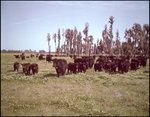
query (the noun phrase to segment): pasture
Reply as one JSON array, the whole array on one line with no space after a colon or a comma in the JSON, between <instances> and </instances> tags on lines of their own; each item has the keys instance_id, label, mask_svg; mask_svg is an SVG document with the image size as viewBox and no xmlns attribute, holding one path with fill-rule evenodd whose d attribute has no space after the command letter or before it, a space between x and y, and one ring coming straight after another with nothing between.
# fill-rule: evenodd
<instances>
[{"instance_id":1,"label":"pasture","mask_svg":"<svg viewBox=\"0 0 150 117\"><path fill-rule=\"evenodd\" d=\"M75 74L66 72L66 76L60 76L58 79L55 68L53 67L53 63L47 63L46 60L39 60L36 57L32 58L25 58L25 60L17 59L11 54L1 54L1 116L64 116L125 116L149 116L149 59L147 60L147 64L146 68L141 67L136 71L131 71L130 69L128 73L120 74L121 73L110 74L104 71L100 72L95 72L93 68L87 70L85 74L83 73L79 73ZM22 67L20 63L19 71L13 71L13 63L16 62L23 63L29 62L32 63L37 63L39 66L39 72L33 76L31 71L29 75L23 74ZM73 61L73 59L69 57L64 57L68 63ZM25 56L29 56L29 54L25 54ZM62 57L56 57L59 58L64 58Z\"/></svg>"}]
</instances>

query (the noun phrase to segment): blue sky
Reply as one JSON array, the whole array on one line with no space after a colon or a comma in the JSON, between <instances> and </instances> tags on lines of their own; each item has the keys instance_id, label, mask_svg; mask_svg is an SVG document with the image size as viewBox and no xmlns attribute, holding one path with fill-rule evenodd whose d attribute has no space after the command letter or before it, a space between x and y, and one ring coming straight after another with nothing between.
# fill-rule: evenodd
<instances>
[{"instance_id":1,"label":"blue sky","mask_svg":"<svg viewBox=\"0 0 150 117\"><path fill-rule=\"evenodd\" d=\"M116 32L118 28L121 42L125 42L124 35L125 29L128 29L132 27L134 23L138 23L142 26L145 24L149 24L149 1L1 1L1 49L12 50L27 50L31 49L32 51L35 50L39 53L39 50L45 50L47 53L48 51L47 33L50 33L51 37L51 42L50 40L51 47L51 51L55 51L55 44L52 38L53 34L57 32L59 27L62 33L63 27L65 31L67 28L72 29L76 26L77 30L82 32L82 38L86 37L83 33L85 27L85 23L88 22L89 24L89 35L93 35L94 39L93 43L96 43L98 38L102 40L102 32L106 23L108 30L110 25L108 22L110 16L113 16L115 21L113 25L113 33L114 37L113 40L115 40ZM62 41L63 37L61 37L61 45Z\"/></svg>"}]
</instances>

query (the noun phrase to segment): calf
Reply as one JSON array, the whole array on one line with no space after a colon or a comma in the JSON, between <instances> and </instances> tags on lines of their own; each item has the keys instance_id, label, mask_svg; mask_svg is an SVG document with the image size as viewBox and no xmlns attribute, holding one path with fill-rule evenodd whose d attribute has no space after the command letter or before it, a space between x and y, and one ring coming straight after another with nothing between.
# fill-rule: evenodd
<instances>
[{"instance_id":1,"label":"calf","mask_svg":"<svg viewBox=\"0 0 150 117\"><path fill-rule=\"evenodd\" d=\"M68 63L68 72L69 74L69 70L73 72L75 75L77 70L78 69L79 65L78 63L77 63Z\"/></svg>"},{"instance_id":2,"label":"calf","mask_svg":"<svg viewBox=\"0 0 150 117\"><path fill-rule=\"evenodd\" d=\"M96 73L97 69L98 71L102 71L103 65L103 63L101 62L97 63L94 64L94 69Z\"/></svg>"},{"instance_id":3,"label":"calf","mask_svg":"<svg viewBox=\"0 0 150 117\"><path fill-rule=\"evenodd\" d=\"M67 61L63 59L56 59L56 58L52 60L53 62L53 67L55 67L57 74L58 78L59 76L59 74L65 75L66 70L68 66L67 63Z\"/></svg>"},{"instance_id":4,"label":"calf","mask_svg":"<svg viewBox=\"0 0 150 117\"><path fill-rule=\"evenodd\" d=\"M19 64L20 63L16 62L14 64L14 71L17 70L18 72L19 68Z\"/></svg>"},{"instance_id":5,"label":"calf","mask_svg":"<svg viewBox=\"0 0 150 117\"><path fill-rule=\"evenodd\" d=\"M38 73L38 64L34 63L31 65L32 72L33 74Z\"/></svg>"},{"instance_id":6,"label":"calf","mask_svg":"<svg viewBox=\"0 0 150 117\"><path fill-rule=\"evenodd\" d=\"M28 74L30 74L31 66L31 64L29 63L22 63L24 64L21 63L23 71L24 74L25 72L26 76ZM28 73L26 73L26 72L27 72Z\"/></svg>"}]
</instances>

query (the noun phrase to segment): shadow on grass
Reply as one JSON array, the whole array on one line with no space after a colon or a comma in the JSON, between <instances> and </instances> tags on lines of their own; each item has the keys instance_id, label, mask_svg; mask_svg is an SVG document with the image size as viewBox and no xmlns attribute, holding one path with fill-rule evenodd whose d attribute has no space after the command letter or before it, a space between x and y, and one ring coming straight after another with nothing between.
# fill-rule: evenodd
<instances>
[{"instance_id":1,"label":"shadow on grass","mask_svg":"<svg viewBox=\"0 0 150 117\"><path fill-rule=\"evenodd\" d=\"M44 79L46 77L57 77L57 73L49 73L51 74L47 74L39 78ZM66 75L70 75L74 73L65 73L64 77ZM64 76L61 74L59 74L59 77Z\"/></svg>"},{"instance_id":2,"label":"shadow on grass","mask_svg":"<svg viewBox=\"0 0 150 117\"><path fill-rule=\"evenodd\" d=\"M147 71L143 71L143 73L149 73L149 71L145 70Z\"/></svg>"},{"instance_id":3,"label":"shadow on grass","mask_svg":"<svg viewBox=\"0 0 150 117\"><path fill-rule=\"evenodd\" d=\"M24 73L22 72L18 72L15 74L26 74L24 75L29 76L34 75L30 73L31 74Z\"/></svg>"},{"instance_id":4,"label":"shadow on grass","mask_svg":"<svg viewBox=\"0 0 150 117\"><path fill-rule=\"evenodd\" d=\"M14 72L14 70L9 70L6 72Z\"/></svg>"},{"instance_id":5,"label":"shadow on grass","mask_svg":"<svg viewBox=\"0 0 150 117\"><path fill-rule=\"evenodd\" d=\"M47 74L45 75L40 77L40 79L44 79L46 77L57 77L57 73L53 74L55 73L49 73L51 74Z\"/></svg>"}]
</instances>

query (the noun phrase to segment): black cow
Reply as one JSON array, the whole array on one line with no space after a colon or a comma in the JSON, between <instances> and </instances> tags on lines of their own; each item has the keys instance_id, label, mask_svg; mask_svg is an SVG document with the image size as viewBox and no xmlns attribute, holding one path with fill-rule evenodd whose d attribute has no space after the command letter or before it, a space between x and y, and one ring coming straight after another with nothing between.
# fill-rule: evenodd
<instances>
[{"instance_id":1,"label":"black cow","mask_svg":"<svg viewBox=\"0 0 150 117\"><path fill-rule=\"evenodd\" d=\"M29 58L29 56L26 56L26 58Z\"/></svg>"},{"instance_id":2,"label":"black cow","mask_svg":"<svg viewBox=\"0 0 150 117\"><path fill-rule=\"evenodd\" d=\"M14 64L14 71L17 70L18 72L19 68L19 64L20 63L16 62Z\"/></svg>"},{"instance_id":3,"label":"black cow","mask_svg":"<svg viewBox=\"0 0 150 117\"><path fill-rule=\"evenodd\" d=\"M143 56L138 56L136 57L140 62L140 66L146 67L147 62L147 58Z\"/></svg>"},{"instance_id":4,"label":"black cow","mask_svg":"<svg viewBox=\"0 0 150 117\"><path fill-rule=\"evenodd\" d=\"M54 55L47 55L46 57L46 61L51 62L52 60L52 56Z\"/></svg>"},{"instance_id":5,"label":"black cow","mask_svg":"<svg viewBox=\"0 0 150 117\"><path fill-rule=\"evenodd\" d=\"M24 55L20 55L21 59L24 60L25 60L25 56Z\"/></svg>"},{"instance_id":6,"label":"black cow","mask_svg":"<svg viewBox=\"0 0 150 117\"><path fill-rule=\"evenodd\" d=\"M105 62L104 65L104 69L110 71L111 71L111 62Z\"/></svg>"},{"instance_id":7,"label":"black cow","mask_svg":"<svg viewBox=\"0 0 150 117\"><path fill-rule=\"evenodd\" d=\"M82 70L85 74L87 67L86 69L86 64L84 63L79 63L78 72L82 72Z\"/></svg>"},{"instance_id":8,"label":"black cow","mask_svg":"<svg viewBox=\"0 0 150 117\"><path fill-rule=\"evenodd\" d=\"M56 58L52 60L53 62L53 67L55 67L57 74L58 78L59 76L60 72L61 74L64 75L65 75L66 70L68 66L67 63L67 61L63 59L56 59Z\"/></svg>"},{"instance_id":9,"label":"black cow","mask_svg":"<svg viewBox=\"0 0 150 117\"><path fill-rule=\"evenodd\" d=\"M135 70L136 72L137 68L137 62L131 62L130 66L131 68L131 70Z\"/></svg>"},{"instance_id":10,"label":"black cow","mask_svg":"<svg viewBox=\"0 0 150 117\"><path fill-rule=\"evenodd\" d=\"M120 70L123 75L124 71L124 61L119 59L118 62L118 70L120 73Z\"/></svg>"},{"instance_id":11,"label":"black cow","mask_svg":"<svg viewBox=\"0 0 150 117\"><path fill-rule=\"evenodd\" d=\"M76 59L77 56L75 55L74 54L73 59Z\"/></svg>"},{"instance_id":12,"label":"black cow","mask_svg":"<svg viewBox=\"0 0 150 117\"><path fill-rule=\"evenodd\" d=\"M82 63L84 63L86 65L86 69L88 69L89 65L89 61L85 58L76 58L75 60L74 58L74 63L79 63L77 64Z\"/></svg>"},{"instance_id":13,"label":"black cow","mask_svg":"<svg viewBox=\"0 0 150 117\"><path fill-rule=\"evenodd\" d=\"M13 55L17 58L20 58L19 55Z\"/></svg>"},{"instance_id":14,"label":"black cow","mask_svg":"<svg viewBox=\"0 0 150 117\"><path fill-rule=\"evenodd\" d=\"M33 74L38 73L38 64L34 63L31 65L32 72Z\"/></svg>"},{"instance_id":15,"label":"black cow","mask_svg":"<svg viewBox=\"0 0 150 117\"><path fill-rule=\"evenodd\" d=\"M93 55L93 59L95 60L96 56L97 55Z\"/></svg>"},{"instance_id":16,"label":"black cow","mask_svg":"<svg viewBox=\"0 0 150 117\"><path fill-rule=\"evenodd\" d=\"M35 55L31 54L31 58L35 57L33 56Z\"/></svg>"},{"instance_id":17,"label":"black cow","mask_svg":"<svg viewBox=\"0 0 150 117\"><path fill-rule=\"evenodd\" d=\"M141 66L141 63L139 59L137 58L133 58L132 57L131 62L136 62L137 63L137 67L139 67L140 64Z\"/></svg>"},{"instance_id":18,"label":"black cow","mask_svg":"<svg viewBox=\"0 0 150 117\"><path fill-rule=\"evenodd\" d=\"M46 55L42 54L40 54L39 59L39 60L43 60L46 59L42 57Z\"/></svg>"},{"instance_id":19,"label":"black cow","mask_svg":"<svg viewBox=\"0 0 150 117\"><path fill-rule=\"evenodd\" d=\"M68 63L68 72L69 74L69 70L75 74L76 74L77 68L78 70L79 64L77 63Z\"/></svg>"},{"instance_id":20,"label":"black cow","mask_svg":"<svg viewBox=\"0 0 150 117\"><path fill-rule=\"evenodd\" d=\"M116 72L116 69L118 65L114 62L112 62L111 65L111 72Z\"/></svg>"},{"instance_id":21,"label":"black cow","mask_svg":"<svg viewBox=\"0 0 150 117\"><path fill-rule=\"evenodd\" d=\"M24 74L25 72L26 76L28 74L30 74L31 66L31 64L29 63L22 63L24 64L21 63L23 71ZM28 73L26 73L26 72L27 72Z\"/></svg>"},{"instance_id":22,"label":"black cow","mask_svg":"<svg viewBox=\"0 0 150 117\"><path fill-rule=\"evenodd\" d=\"M102 62L104 64L106 60L107 59L102 58L104 57L100 57L95 61L98 62Z\"/></svg>"},{"instance_id":23,"label":"black cow","mask_svg":"<svg viewBox=\"0 0 150 117\"><path fill-rule=\"evenodd\" d=\"M38 57L38 55L40 54L36 54L37 59Z\"/></svg>"},{"instance_id":24,"label":"black cow","mask_svg":"<svg viewBox=\"0 0 150 117\"><path fill-rule=\"evenodd\" d=\"M95 63L94 66L95 73L98 69L99 72L102 71L103 67L103 63L101 62L97 63Z\"/></svg>"},{"instance_id":25,"label":"black cow","mask_svg":"<svg viewBox=\"0 0 150 117\"><path fill-rule=\"evenodd\" d=\"M130 65L130 63L128 59L125 59L124 62L124 72L128 72Z\"/></svg>"},{"instance_id":26,"label":"black cow","mask_svg":"<svg viewBox=\"0 0 150 117\"><path fill-rule=\"evenodd\" d=\"M147 62L147 58L143 58L141 61L141 65L144 67L146 67Z\"/></svg>"}]
</instances>

